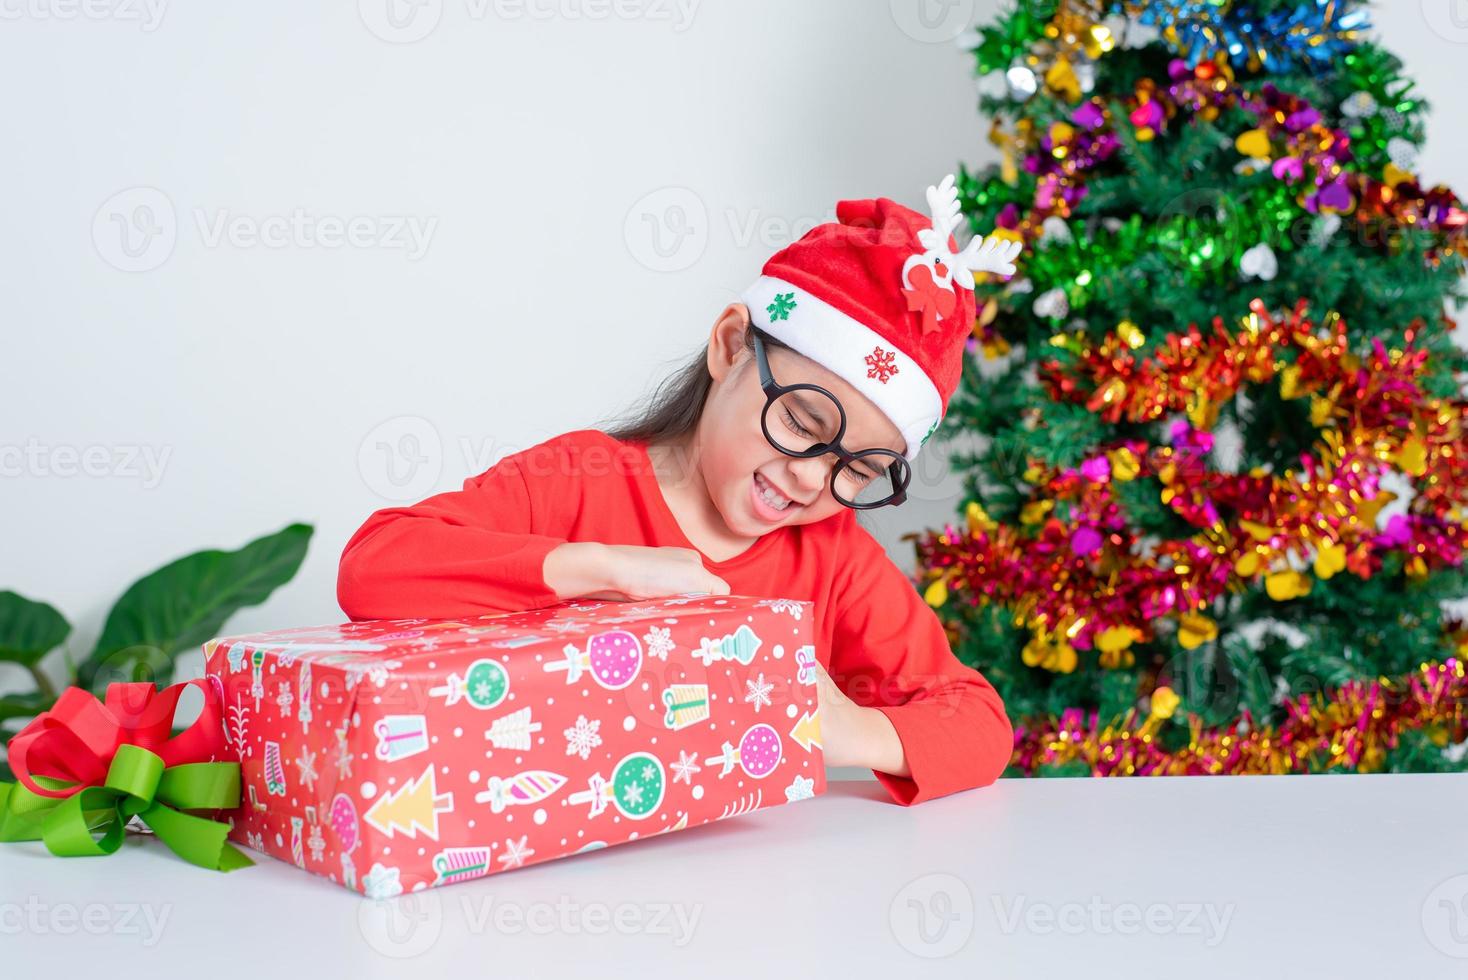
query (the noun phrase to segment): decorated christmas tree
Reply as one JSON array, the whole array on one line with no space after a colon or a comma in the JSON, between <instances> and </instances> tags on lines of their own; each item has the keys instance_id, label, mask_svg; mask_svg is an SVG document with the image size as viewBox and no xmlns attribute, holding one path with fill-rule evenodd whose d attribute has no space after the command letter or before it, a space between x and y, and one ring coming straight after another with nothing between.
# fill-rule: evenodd
<instances>
[{"instance_id":1,"label":"decorated christmas tree","mask_svg":"<svg viewBox=\"0 0 1468 980\"><path fill-rule=\"evenodd\" d=\"M979 668L1000 688L1018 732L1012 774L1102 774L1424 770L1463 768L1466 630L1443 607L1464 595L1468 453L1459 351L1448 312L1461 289L1468 216L1447 187L1427 187L1414 172L1427 109L1397 58L1371 40L1366 4L1338 0L1030 0L977 32L971 45L1000 162L982 173L961 172L960 193L972 229L1026 242L1016 276L980 282L971 361L944 424L945 435L977 434L978 447L951 457L967 477L957 521L915 537L923 584L961 659Z\"/></svg>"}]
</instances>

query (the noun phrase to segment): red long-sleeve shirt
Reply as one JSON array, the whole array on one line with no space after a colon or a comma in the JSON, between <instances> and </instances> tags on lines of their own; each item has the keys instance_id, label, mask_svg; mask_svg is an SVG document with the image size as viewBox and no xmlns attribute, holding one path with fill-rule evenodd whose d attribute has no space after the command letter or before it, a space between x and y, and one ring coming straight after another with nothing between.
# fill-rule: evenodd
<instances>
[{"instance_id":1,"label":"red long-sleeve shirt","mask_svg":"<svg viewBox=\"0 0 1468 980\"><path fill-rule=\"evenodd\" d=\"M549 551L567 541L694 548L665 501L644 442L621 442L594 428L565 433L506 457L456 491L440 493L414 505L376 510L347 543L339 565L338 600L350 619L447 617L542 608L562 601L544 581L543 564ZM733 594L813 600L817 621L817 657L836 685L857 704L880 709L890 720L904 748L910 777L872 770L896 803L907 805L994 782L1011 756L1012 730L1001 699L982 674L957 660L938 617L849 508L814 524L780 526L728 561L703 560L704 567L728 583Z\"/></svg>"}]
</instances>

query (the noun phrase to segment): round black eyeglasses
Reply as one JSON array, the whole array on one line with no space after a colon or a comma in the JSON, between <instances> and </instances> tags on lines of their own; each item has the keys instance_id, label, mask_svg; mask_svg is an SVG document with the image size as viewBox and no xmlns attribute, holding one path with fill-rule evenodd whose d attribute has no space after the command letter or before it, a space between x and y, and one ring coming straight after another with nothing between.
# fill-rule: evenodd
<instances>
[{"instance_id":1,"label":"round black eyeglasses","mask_svg":"<svg viewBox=\"0 0 1468 980\"><path fill-rule=\"evenodd\" d=\"M762 340L757 330L751 327L761 386L766 396L761 422L764 435L774 448L791 457L807 458L834 453L839 459L831 473L831 492L838 502L853 509L869 509L904 503L911 476L908 459L893 450L878 448L849 452L840 443L846 427L846 415L839 401L830 391L813 384L781 385L773 379ZM771 410L775 412L772 432Z\"/></svg>"}]
</instances>

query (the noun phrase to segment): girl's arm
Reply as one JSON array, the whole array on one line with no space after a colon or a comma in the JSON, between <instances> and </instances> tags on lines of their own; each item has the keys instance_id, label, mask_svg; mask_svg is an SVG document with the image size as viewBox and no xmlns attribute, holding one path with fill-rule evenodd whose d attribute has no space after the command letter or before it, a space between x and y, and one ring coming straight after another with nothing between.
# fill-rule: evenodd
<instances>
[{"instance_id":1,"label":"girl's arm","mask_svg":"<svg viewBox=\"0 0 1468 980\"><path fill-rule=\"evenodd\" d=\"M535 532L533 500L516 456L511 454L477 477L466 480L462 490L441 493L410 506L385 508L374 512L347 542L339 563L337 594L342 609L351 620L412 617L441 618L541 608L604 588L601 574L603 545L593 542L568 542L565 538Z\"/></svg>"},{"instance_id":2,"label":"girl's arm","mask_svg":"<svg viewBox=\"0 0 1468 980\"><path fill-rule=\"evenodd\" d=\"M852 521L848 548L844 550L842 570L832 594L838 605L829 673L834 683L857 705L882 715L865 715L870 755L864 761L896 802L905 805L992 783L1005 769L1013 750L1013 729L999 695L980 672L961 663L953 653L941 620L869 532ZM889 723L900 743L905 773L884 772L878 765L891 763L898 756L883 723Z\"/></svg>"}]
</instances>

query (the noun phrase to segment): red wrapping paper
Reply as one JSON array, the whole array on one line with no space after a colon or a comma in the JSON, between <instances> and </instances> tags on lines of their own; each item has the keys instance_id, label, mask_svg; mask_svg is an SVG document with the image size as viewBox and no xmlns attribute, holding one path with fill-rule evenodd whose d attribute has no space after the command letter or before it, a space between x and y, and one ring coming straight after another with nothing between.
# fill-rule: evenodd
<instances>
[{"instance_id":1,"label":"red wrapping paper","mask_svg":"<svg viewBox=\"0 0 1468 980\"><path fill-rule=\"evenodd\" d=\"M376 898L469 879L813 797L826 790L816 697L813 603L788 599L684 596L644 602L570 602L545 609L448 621L418 619L362 622L218 638L205 644L206 674L223 699L228 746L242 763L243 803L231 816L231 839Z\"/></svg>"}]
</instances>

